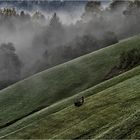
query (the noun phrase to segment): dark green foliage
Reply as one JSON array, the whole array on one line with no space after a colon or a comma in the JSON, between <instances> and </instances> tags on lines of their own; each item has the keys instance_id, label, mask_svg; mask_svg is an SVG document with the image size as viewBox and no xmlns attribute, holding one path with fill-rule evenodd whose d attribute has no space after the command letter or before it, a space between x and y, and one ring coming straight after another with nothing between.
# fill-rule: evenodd
<instances>
[{"instance_id":1,"label":"dark green foliage","mask_svg":"<svg viewBox=\"0 0 140 140\"><path fill-rule=\"evenodd\" d=\"M78 36L70 42L65 44L66 45L59 46L55 48L50 50L46 50L44 54L43 55L43 60L45 60L44 66L43 68L45 69L49 67L56 66L54 65L60 64L73 59L89 53L96 50L100 49L102 47L100 43L99 45L99 42L94 36L90 35L84 35L82 36ZM39 69L42 68L42 64L38 67L39 72L40 71Z\"/></svg>"},{"instance_id":2,"label":"dark green foliage","mask_svg":"<svg viewBox=\"0 0 140 140\"><path fill-rule=\"evenodd\" d=\"M120 55L119 61L119 65L117 67L117 65L113 67L109 73L105 76L104 80L106 80L114 77L131 69L139 65L140 65L140 50L138 49L134 49L127 51L123 51Z\"/></svg>"},{"instance_id":3,"label":"dark green foliage","mask_svg":"<svg viewBox=\"0 0 140 140\"><path fill-rule=\"evenodd\" d=\"M110 5L110 9L115 11L116 10L121 7L129 3L129 1L123 0L112 0L111 4Z\"/></svg>"},{"instance_id":4,"label":"dark green foliage","mask_svg":"<svg viewBox=\"0 0 140 140\"><path fill-rule=\"evenodd\" d=\"M50 23L48 27L46 27L46 28L41 36L42 39L41 40L43 41L44 45L57 46L58 42L61 44L62 41L63 43L64 35L65 32L61 22L60 21L60 20L56 13L54 13L50 21ZM39 39L37 39L39 42L40 37Z\"/></svg>"},{"instance_id":5,"label":"dark green foliage","mask_svg":"<svg viewBox=\"0 0 140 140\"><path fill-rule=\"evenodd\" d=\"M83 36L75 38L74 42L73 40L74 43L71 43L71 48L73 48L73 53L75 53L75 57L79 57L80 56L91 52L100 48L98 39L91 35L83 35Z\"/></svg>"},{"instance_id":6,"label":"dark green foliage","mask_svg":"<svg viewBox=\"0 0 140 140\"><path fill-rule=\"evenodd\" d=\"M126 9L127 10L124 10L123 14L128 16L132 15L135 16L139 16L140 8L140 1L139 0L135 0L133 1L129 1L129 3Z\"/></svg>"},{"instance_id":7,"label":"dark green foliage","mask_svg":"<svg viewBox=\"0 0 140 140\"><path fill-rule=\"evenodd\" d=\"M138 49L133 49L131 50L126 52L122 52L122 54L120 56L120 61L119 68L122 69L129 69L134 67L140 64L140 50Z\"/></svg>"},{"instance_id":8,"label":"dark green foliage","mask_svg":"<svg viewBox=\"0 0 140 140\"><path fill-rule=\"evenodd\" d=\"M57 28L62 25L61 24L61 23L59 18L56 13L54 13L50 21L50 26L52 26L53 28Z\"/></svg>"},{"instance_id":9,"label":"dark green foliage","mask_svg":"<svg viewBox=\"0 0 140 140\"><path fill-rule=\"evenodd\" d=\"M47 50L45 51L43 55L43 59L39 61L36 62L32 71L34 73L39 72L46 69L65 62L69 61L73 59L89 53L100 49L110 45L114 44L118 42L118 40L116 36L113 32L105 32L101 39L100 40L95 37L91 34L87 34L80 36L78 36L70 42L65 44L66 45L59 46L53 49Z\"/></svg>"},{"instance_id":10,"label":"dark green foliage","mask_svg":"<svg viewBox=\"0 0 140 140\"><path fill-rule=\"evenodd\" d=\"M101 9L101 1L88 1L85 7L85 11L88 12L99 12Z\"/></svg>"},{"instance_id":11,"label":"dark green foliage","mask_svg":"<svg viewBox=\"0 0 140 140\"><path fill-rule=\"evenodd\" d=\"M44 54L43 55L43 60L45 60L45 63L43 63L43 67L42 68L42 63L38 68L38 72L39 71L43 69L41 68L45 69L49 67L56 66L54 65L60 64L73 59L89 53L100 49L110 45L114 44L118 42L118 40L116 36L113 32L105 32L101 39L98 39L91 34L86 34L82 36L78 36L70 42L65 44L66 45L58 46L57 48L53 49L50 51L46 50ZM38 66L37 64L36 66Z\"/></svg>"}]
</instances>

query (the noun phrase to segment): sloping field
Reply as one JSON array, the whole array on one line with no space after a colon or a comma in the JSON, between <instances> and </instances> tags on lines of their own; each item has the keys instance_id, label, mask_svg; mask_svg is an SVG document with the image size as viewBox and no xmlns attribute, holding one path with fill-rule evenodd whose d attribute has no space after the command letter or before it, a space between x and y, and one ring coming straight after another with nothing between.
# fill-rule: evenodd
<instances>
[{"instance_id":1,"label":"sloping field","mask_svg":"<svg viewBox=\"0 0 140 140\"><path fill-rule=\"evenodd\" d=\"M17 122L33 113L38 111L51 105L69 97L96 85L102 82L107 73L118 63L120 54L122 51L127 50L134 48L138 48L140 45L140 35L135 37L131 38L109 47L79 58L64 64L55 67L28 78L10 87L0 91L0 125L1 131L7 127ZM59 110L65 108L65 104L62 102L59 106L54 109L50 109L50 114L54 112L59 113ZM84 118L77 116L81 123L88 117L81 114ZM47 133L52 136L59 137L60 133L53 135L51 133ZM92 115L94 108L91 107L91 109L89 116ZM102 88L100 90L100 85L98 85L96 90L99 92ZM86 100L90 103L90 96ZM134 113L133 108L129 114ZM73 105L70 107L70 112L73 108ZM78 110L80 111L86 104ZM53 127L54 129L53 123L49 125ZM107 106L102 104L98 106ZM101 110L98 107L97 105L97 110ZM56 123L53 120L49 122L52 122ZM90 92L91 95L95 93ZM86 111L89 107L87 105ZM117 116L124 116L122 114ZM136 75L133 72L132 75ZM56 132L57 130L57 124L56 126ZM94 97L91 96L95 101ZM137 70L137 75L139 72ZM126 114L127 111L123 113ZM63 132L60 128L59 130ZM65 135L68 133L66 131ZM68 108L65 109L68 111ZM81 112L77 112L78 114ZM105 86L109 87L108 85ZM39 136L43 137L42 135ZM120 79L117 80L120 81ZM129 86L128 91L130 87ZM110 101L113 102L113 100ZM47 126L44 127L47 128ZM132 77L134 76L129 76ZM111 83L110 84L112 87ZM70 103L72 102L67 102Z\"/></svg>"},{"instance_id":2,"label":"sloping field","mask_svg":"<svg viewBox=\"0 0 140 140\"><path fill-rule=\"evenodd\" d=\"M48 107L41 110L22 119L11 125L10 126L0 130L0 136L9 135L9 133L17 131L20 129L27 127L34 122L35 122L41 119L50 114L61 110L72 104L77 97L81 97L82 96L87 97L91 95L97 94L97 93L102 91L115 85L124 81L140 74L140 66L136 68L135 68L132 70L121 75L106 81L93 87L86 90L75 95L65 99L59 102L53 104Z\"/></svg>"},{"instance_id":3,"label":"sloping field","mask_svg":"<svg viewBox=\"0 0 140 140\"><path fill-rule=\"evenodd\" d=\"M25 138L23 139L32 138L30 139L39 138L50 138L65 139L72 138L72 139L76 138L80 139L91 138L102 138L102 139L106 138L120 139L129 138L138 139L140 135L140 95L140 75L136 75L115 85L95 94L94 92L94 88L83 92L83 95L88 93L92 94L86 98L84 105L78 108L73 105L73 102L65 108L52 114L44 116L42 119L33 123L29 126L22 129L14 133L12 133L4 138ZM114 82L125 75L129 75L130 72L127 73L113 79L112 78L112 82ZM132 71L135 72L135 70Z\"/></svg>"}]
</instances>

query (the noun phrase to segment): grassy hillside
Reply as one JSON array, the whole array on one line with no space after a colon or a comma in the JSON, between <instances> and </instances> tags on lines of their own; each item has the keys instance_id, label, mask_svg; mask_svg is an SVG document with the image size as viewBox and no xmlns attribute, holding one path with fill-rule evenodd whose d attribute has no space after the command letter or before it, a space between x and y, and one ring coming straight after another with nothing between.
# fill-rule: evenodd
<instances>
[{"instance_id":1,"label":"grassy hillside","mask_svg":"<svg viewBox=\"0 0 140 140\"><path fill-rule=\"evenodd\" d=\"M46 115L41 119L22 129L5 137L6 138L26 138L24 139L30 138L34 139L35 138L58 138L56 139L63 138L65 139L72 138L84 139L89 138L98 138L107 139L111 138L116 139L132 138L134 139L139 138L140 134L140 126L139 128L140 122L140 67L110 80L101 85L106 89L97 93L97 87L91 88L79 94L88 95L85 101L84 105L79 108L75 107L72 102L65 108L50 115ZM107 83L113 83L114 85L110 87L106 87ZM121 82L116 82L120 80L119 79L125 80ZM132 77L132 73L137 75ZM129 79L124 79L127 77ZM139 70L139 75L138 73Z\"/></svg>"},{"instance_id":2,"label":"grassy hillside","mask_svg":"<svg viewBox=\"0 0 140 140\"><path fill-rule=\"evenodd\" d=\"M22 119L13 124L8 127L5 128L0 131L0 136L3 136L8 134L14 131L16 131L22 128L28 127L28 126L34 122L39 120L43 118L43 117L55 112L56 112L63 109L72 104L73 104L74 100L78 97L84 96L85 97L89 97L87 96L93 95L106 89L111 87L128 79L138 75L140 74L140 66L126 73L122 74L121 75L106 81L102 83L88 89L75 95L65 99L59 102L53 104L48 107L41 110Z\"/></svg>"},{"instance_id":3,"label":"grassy hillside","mask_svg":"<svg viewBox=\"0 0 140 140\"><path fill-rule=\"evenodd\" d=\"M109 47L90 54L79 58L64 64L60 65L31 77L20 82L4 90L0 91L0 128L2 129L31 114L41 109L51 105L61 100L76 94L86 89L98 84L102 82L107 73L118 63L120 54L122 51L127 50L134 48L138 48L140 45L140 35L123 41L119 43ZM55 112L62 108L57 108L52 111L50 108L50 112ZM101 89L96 88L99 90Z\"/></svg>"}]
</instances>

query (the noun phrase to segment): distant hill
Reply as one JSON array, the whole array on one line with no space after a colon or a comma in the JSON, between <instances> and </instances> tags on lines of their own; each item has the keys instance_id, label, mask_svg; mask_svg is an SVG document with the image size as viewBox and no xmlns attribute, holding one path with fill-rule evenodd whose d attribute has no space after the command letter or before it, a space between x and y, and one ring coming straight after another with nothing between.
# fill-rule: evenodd
<instances>
[{"instance_id":1,"label":"distant hill","mask_svg":"<svg viewBox=\"0 0 140 140\"><path fill-rule=\"evenodd\" d=\"M44 10L49 12L58 10L62 10L71 11L75 9L76 11L76 8L80 6L84 6L87 2L88 1L84 1L78 0L80 1L75 0L71 1L60 1L58 0L58 1L36 0L4 0L0 1L0 7L8 7L6 6L10 7L14 7L20 10L20 9L27 10L32 11L30 10L39 9Z\"/></svg>"},{"instance_id":2,"label":"distant hill","mask_svg":"<svg viewBox=\"0 0 140 140\"><path fill-rule=\"evenodd\" d=\"M67 11L71 11L75 10L79 7L84 7L86 5L87 1L88 0L56 0L58 1L54 0L1 0L0 3L0 7L14 7L20 10L22 9L25 10L31 11L36 9L37 11L38 9L43 10L49 12L60 10ZM101 1L103 5L107 5L110 1L111 0L101 0Z\"/></svg>"}]
</instances>

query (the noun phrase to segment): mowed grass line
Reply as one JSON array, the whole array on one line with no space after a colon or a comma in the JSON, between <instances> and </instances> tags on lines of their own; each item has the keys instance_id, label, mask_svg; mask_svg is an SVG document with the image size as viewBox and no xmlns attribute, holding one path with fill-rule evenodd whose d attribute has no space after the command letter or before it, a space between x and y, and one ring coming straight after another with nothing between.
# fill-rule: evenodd
<instances>
[{"instance_id":1,"label":"mowed grass line","mask_svg":"<svg viewBox=\"0 0 140 140\"><path fill-rule=\"evenodd\" d=\"M62 110L48 116L47 116L41 120L36 122L30 126L15 133L5 138L8 138L13 139L17 138L28 139L35 139L33 138L42 139L52 138L63 139L67 139L72 138L70 139L86 137L86 133L88 137L88 135L90 131L92 131L93 137L102 132L102 131L98 131L100 130L107 125L108 125L107 129L113 126L116 121L120 122L120 118L125 121L127 117L133 114L138 110L140 109L140 75L138 75L123 82L109 88L94 95L92 95L86 98L85 103L84 105L79 108L75 108L73 104ZM112 138L115 138L115 134L114 137Z\"/></svg>"},{"instance_id":2,"label":"mowed grass line","mask_svg":"<svg viewBox=\"0 0 140 140\"><path fill-rule=\"evenodd\" d=\"M140 110L137 111L126 119L123 120L118 123L112 127L108 129L108 130L96 137L96 139L113 139L111 138L115 139L113 138L118 139L124 139L128 138L129 137L129 139L130 139L129 135L130 136L131 135L135 133L133 132L136 132L134 137L134 134L132 138L131 136L131 138L131 139L133 138L134 140L134 138L136 139L140 138L139 135L140 137L140 127L139 128L139 130L138 128L139 132L138 134L137 130L135 130L136 127L137 129L139 125L140 126L140 111Z\"/></svg>"},{"instance_id":3,"label":"mowed grass line","mask_svg":"<svg viewBox=\"0 0 140 140\"><path fill-rule=\"evenodd\" d=\"M115 77L100 84L88 89L73 96L63 100L50 106L35 113L26 117L25 118L20 120L12 125L0 131L0 136L3 136L10 133L14 131L18 131L18 129L23 129L21 128L27 127L33 124L30 124L41 119L48 115L59 111L65 108L74 102L75 99L82 96L87 97L91 95L93 95L104 90L108 88L124 81L135 76L140 74L140 66L137 67L125 73L120 75L120 76Z\"/></svg>"},{"instance_id":4,"label":"mowed grass line","mask_svg":"<svg viewBox=\"0 0 140 140\"><path fill-rule=\"evenodd\" d=\"M138 121L138 125L137 125L132 129L130 129L129 133L124 136L124 139L131 139L135 138L140 139L140 124L139 123L140 121Z\"/></svg>"}]
</instances>

